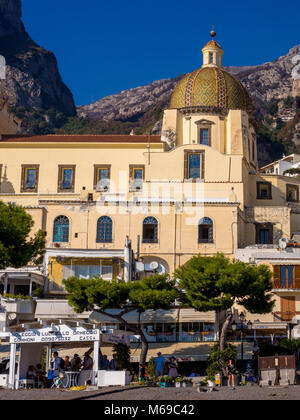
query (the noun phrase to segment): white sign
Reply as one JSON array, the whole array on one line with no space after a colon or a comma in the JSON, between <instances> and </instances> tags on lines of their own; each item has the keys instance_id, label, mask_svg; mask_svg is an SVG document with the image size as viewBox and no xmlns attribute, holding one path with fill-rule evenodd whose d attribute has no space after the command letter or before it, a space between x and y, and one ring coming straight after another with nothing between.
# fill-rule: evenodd
<instances>
[{"instance_id":1,"label":"white sign","mask_svg":"<svg viewBox=\"0 0 300 420\"><path fill-rule=\"evenodd\" d=\"M102 342L112 344L128 344L128 336L126 333L120 334L105 334L105 333L101 335Z\"/></svg>"},{"instance_id":2,"label":"white sign","mask_svg":"<svg viewBox=\"0 0 300 420\"><path fill-rule=\"evenodd\" d=\"M55 343L78 342L92 342L100 340L100 331L96 329L89 330L82 327L72 328L64 325L58 326L48 327L41 329L32 329L22 332L11 332L10 343L13 344L48 343Z\"/></svg>"}]
</instances>

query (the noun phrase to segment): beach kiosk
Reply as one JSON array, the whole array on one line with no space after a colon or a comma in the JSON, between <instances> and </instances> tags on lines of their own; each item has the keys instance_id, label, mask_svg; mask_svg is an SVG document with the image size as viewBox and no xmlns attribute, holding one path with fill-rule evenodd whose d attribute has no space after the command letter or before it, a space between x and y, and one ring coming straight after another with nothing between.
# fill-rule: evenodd
<instances>
[{"instance_id":1,"label":"beach kiosk","mask_svg":"<svg viewBox=\"0 0 300 420\"><path fill-rule=\"evenodd\" d=\"M20 378L25 378L29 365L35 365L41 361L43 349L46 347L47 351L46 358L46 364L48 368L50 364L52 347L66 344L79 343L92 343L94 348L93 353L93 361L92 384L97 386L98 365L101 334L101 330L94 325L80 326L78 323L75 327L65 323L55 324L53 323L49 326L43 326L39 325L40 328L32 326L26 329L24 325L19 331L10 331L10 361L8 387L11 389L18 389ZM16 360L17 346L19 346L19 361L16 372Z\"/></svg>"}]
</instances>

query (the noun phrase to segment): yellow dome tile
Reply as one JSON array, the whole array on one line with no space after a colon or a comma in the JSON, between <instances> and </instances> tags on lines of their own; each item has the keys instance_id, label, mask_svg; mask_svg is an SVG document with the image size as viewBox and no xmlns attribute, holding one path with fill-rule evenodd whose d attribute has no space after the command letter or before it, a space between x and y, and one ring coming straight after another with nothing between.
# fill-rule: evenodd
<instances>
[{"instance_id":1,"label":"yellow dome tile","mask_svg":"<svg viewBox=\"0 0 300 420\"><path fill-rule=\"evenodd\" d=\"M238 79L233 76L220 67L204 67L187 75L178 83L173 93L171 100L170 107L177 109L196 106L211 107L215 107L225 109L236 109L251 112L252 107L250 98L246 90Z\"/></svg>"}]
</instances>

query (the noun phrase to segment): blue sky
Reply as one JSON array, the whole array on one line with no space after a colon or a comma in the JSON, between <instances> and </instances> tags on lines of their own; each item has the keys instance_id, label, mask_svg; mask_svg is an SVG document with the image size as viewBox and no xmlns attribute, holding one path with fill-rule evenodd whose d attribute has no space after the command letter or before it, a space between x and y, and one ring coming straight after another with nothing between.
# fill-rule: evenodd
<instances>
[{"instance_id":1,"label":"blue sky","mask_svg":"<svg viewBox=\"0 0 300 420\"><path fill-rule=\"evenodd\" d=\"M203 0L153 0L149 1L125 0L104 1L98 0L23 0L23 18L27 31L36 42L55 53L63 80L72 91L77 105L90 103L110 94L150 83L155 80L177 76L201 67L202 63L201 49L208 40L212 23L216 24L217 40L225 50L224 65L254 65L273 60L286 53L294 46L300 44L299 18L300 12L300 2L296 0L277 1L261 0L243 1Z\"/></svg>"}]
</instances>

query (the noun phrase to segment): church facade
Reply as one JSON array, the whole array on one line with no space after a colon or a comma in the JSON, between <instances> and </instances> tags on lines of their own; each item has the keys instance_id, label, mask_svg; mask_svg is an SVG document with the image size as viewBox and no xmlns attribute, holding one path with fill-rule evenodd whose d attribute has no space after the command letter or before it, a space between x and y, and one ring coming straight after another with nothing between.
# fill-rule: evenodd
<instances>
[{"instance_id":1,"label":"church facade","mask_svg":"<svg viewBox=\"0 0 300 420\"><path fill-rule=\"evenodd\" d=\"M203 67L183 77L174 90L169 109L165 110L161 136L111 135L73 135L24 136L13 134L2 134L0 141L0 200L24 206L35 222L33 230L43 229L47 234L47 247L43 266L16 270L10 269L0 272L4 291L12 293L23 291L30 293L44 281L46 299L37 303L35 318L50 319L76 316L66 306L62 280L72 275L88 278L99 275L108 281L117 278L133 282L154 272L173 274L175 269L197 254L214 255L220 251L230 258L236 257L251 263L268 263L275 274L276 307L274 313L262 317L246 314L260 333L264 330L266 335L271 331L282 335L289 334L297 323L297 313L300 309L300 260L296 244L290 241L287 247L278 250L279 241L284 238L292 239L300 230L299 179L259 172L255 124L250 97L243 85L222 67L223 50L214 39L203 48ZM143 315L143 323L150 342L181 343L183 349L193 343L211 342L218 339L220 321L215 313L200 313L186 309ZM110 319L96 319L106 325L114 324ZM82 314L83 320L90 315Z\"/></svg>"}]
</instances>

